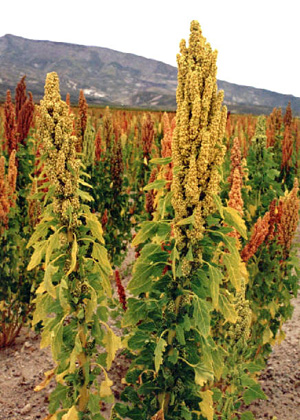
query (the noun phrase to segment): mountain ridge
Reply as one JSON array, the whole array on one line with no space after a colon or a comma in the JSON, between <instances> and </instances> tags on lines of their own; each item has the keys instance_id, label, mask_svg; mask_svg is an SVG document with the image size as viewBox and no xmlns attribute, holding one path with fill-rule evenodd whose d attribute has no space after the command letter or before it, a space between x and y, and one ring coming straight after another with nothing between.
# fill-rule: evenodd
<instances>
[{"instance_id":1,"label":"mountain ridge","mask_svg":"<svg viewBox=\"0 0 300 420\"><path fill-rule=\"evenodd\" d=\"M119 107L176 110L177 68L163 62L129 53L122 52L103 47L67 43L44 40L33 40L9 34L0 37L0 100L4 101L7 88L13 92L22 75L26 75L27 90L32 92L35 100L39 101L44 93L44 86L46 74L55 70L59 76L62 97L70 93L72 103L78 102L79 90L83 89L88 103L103 106L109 105ZM270 113L275 106L285 108L290 100L294 114L300 115L300 98L270 91L266 89L256 88L218 80L218 88L223 89L225 93L224 102L232 113Z\"/></svg>"}]
</instances>

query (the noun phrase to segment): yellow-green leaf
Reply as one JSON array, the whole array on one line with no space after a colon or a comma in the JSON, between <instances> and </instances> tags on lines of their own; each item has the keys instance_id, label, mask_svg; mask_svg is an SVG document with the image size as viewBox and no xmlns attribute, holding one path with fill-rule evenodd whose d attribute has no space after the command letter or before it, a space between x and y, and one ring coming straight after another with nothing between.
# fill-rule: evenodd
<instances>
[{"instance_id":1,"label":"yellow-green leaf","mask_svg":"<svg viewBox=\"0 0 300 420\"><path fill-rule=\"evenodd\" d=\"M232 323L235 323L237 320L237 313L235 309L235 306L231 303L230 302L226 296L222 294L220 294L219 299L219 309L220 311L223 315L226 321L228 321Z\"/></svg>"},{"instance_id":2,"label":"yellow-green leaf","mask_svg":"<svg viewBox=\"0 0 300 420\"><path fill-rule=\"evenodd\" d=\"M160 337L155 349L154 353L155 357L154 359L155 365L155 371L158 372L159 368L163 361L163 357L162 356L164 352L167 345L167 342L161 337Z\"/></svg>"},{"instance_id":3,"label":"yellow-green leaf","mask_svg":"<svg viewBox=\"0 0 300 420\"><path fill-rule=\"evenodd\" d=\"M237 210L233 208L229 207L223 207L224 219L225 223L229 225L231 227L235 228L241 236L245 239L247 239L247 229L245 223L245 222Z\"/></svg>"},{"instance_id":4,"label":"yellow-green leaf","mask_svg":"<svg viewBox=\"0 0 300 420\"><path fill-rule=\"evenodd\" d=\"M79 419L78 414L78 410L77 412L76 406L72 406L69 410L64 416L63 414L62 420L77 420Z\"/></svg>"},{"instance_id":5,"label":"yellow-green leaf","mask_svg":"<svg viewBox=\"0 0 300 420\"><path fill-rule=\"evenodd\" d=\"M71 254L71 260L70 267L66 275L69 276L74 270L76 266L77 260L77 254L78 248L77 239L75 234L73 234L73 238Z\"/></svg>"},{"instance_id":6,"label":"yellow-green leaf","mask_svg":"<svg viewBox=\"0 0 300 420\"><path fill-rule=\"evenodd\" d=\"M116 336L109 326L105 323L101 321L105 326L107 330L107 332L103 340L104 346L106 347L107 355L107 365L108 371L110 368L113 360L114 360L117 350L121 349L122 348L121 337Z\"/></svg>"},{"instance_id":7,"label":"yellow-green leaf","mask_svg":"<svg viewBox=\"0 0 300 420\"><path fill-rule=\"evenodd\" d=\"M82 351L82 347L79 335L79 332L76 336L73 350L72 351L70 357L70 362L69 371L70 373L74 373L76 369L76 363L77 357Z\"/></svg>"},{"instance_id":8,"label":"yellow-green leaf","mask_svg":"<svg viewBox=\"0 0 300 420\"><path fill-rule=\"evenodd\" d=\"M203 392L200 392L200 396L202 400L199 405L200 405L201 413L207 420L213 420L214 413L213 402L213 393L211 390L207 390Z\"/></svg>"},{"instance_id":9,"label":"yellow-green leaf","mask_svg":"<svg viewBox=\"0 0 300 420\"><path fill-rule=\"evenodd\" d=\"M103 371L105 376L105 380L102 381L100 387L100 397L104 398L107 397L108 397L113 394L112 393L111 386L113 385L113 381L109 379L109 378L104 368Z\"/></svg>"},{"instance_id":10,"label":"yellow-green leaf","mask_svg":"<svg viewBox=\"0 0 300 420\"><path fill-rule=\"evenodd\" d=\"M223 261L225 266L226 266L229 279L231 283L235 288L238 291L242 290L241 289L241 277L242 277L239 264L236 264L236 260L232 255L232 254L225 253L223 256Z\"/></svg>"},{"instance_id":11,"label":"yellow-green leaf","mask_svg":"<svg viewBox=\"0 0 300 420\"><path fill-rule=\"evenodd\" d=\"M104 244L103 233L102 225L101 224L97 218L97 216L91 213L87 216L86 214L85 216L87 224L87 226L91 231L92 235L97 239L98 239L100 243Z\"/></svg>"},{"instance_id":12,"label":"yellow-green leaf","mask_svg":"<svg viewBox=\"0 0 300 420\"><path fill-rule=\"evenodd\" d=\"M31 270L41 263L41 261L45 253L47 245L47 241L44 240L44 241L39 242L38 244L34 246L35 249L32 255L28 266L27 269L29 271Z\"/></svg>"}]
</instances>

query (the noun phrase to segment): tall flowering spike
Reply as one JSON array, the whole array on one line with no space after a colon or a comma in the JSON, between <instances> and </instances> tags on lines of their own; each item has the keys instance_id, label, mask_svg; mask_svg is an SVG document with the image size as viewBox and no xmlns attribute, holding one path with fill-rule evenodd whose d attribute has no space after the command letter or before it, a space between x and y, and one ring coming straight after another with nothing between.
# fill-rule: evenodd
<instances>
[{"instance_id":1,"label":"tall flowering spike","mask_svg":"<svg viewBox=\"0 0 300 420\"><path fill-rule=\"evenodd\" d=\"M17 122L19 118L19 113L21 112L22 108L25 103L27 99L26 88L26 84L25 80L26 76L25 74L21 79L20 81L17 85L15 93L15 111Z\"/></svg>"},{"instance_id":2,"label":"tall flowering spike","mask_svg":"<svg viewBox=\"0 0 300 420\"><path fill-rule=\"evenodd\" d=\"M278 243L282 245L283 249L283 254L285 258L289 255L289 253L292 243L293 238L298 225L299 217L299 200L298 195L299 187L299 183L297 178L295 178L293 187L291 191L285 196L280 198L278 209L278 235L277 237Z\"/></svg>"},{"instance_id":3,"label":"tall flowering spike","mask_svg":"<svg viewBox=\"0 0 300 420\"><path fill-rule=\"evenodd\" d=\"M105 111L103 119L103 139L105 143L106 147L106 150L111 150L112 145L113 133L113 125L111 113L109 107L107 106L105 110Z\"/></svg>"},{"instance_id":4,"label":"tall flowering spike","mask_svg":"<svg viewBox=\"0 0 300 420\"><path fill-rule=\"evenodd\" d=\"M263 116L259 116L257 122L255 130L255 133L251 141L252 141L253 147L255 148L256 158L258 162L263 160L263 152L264 150L267 146L266 123L266 118Z\"/></svg>"},{"instance_id":5,"label":"tall flowering spike","mask_svg":"<svg viewBox=\"0 0 300 420\"><path fill-rule=\"evenodd\" d=\"M241 253L241 257L244 262L247 262L256 252L259 247L266 239L270 229L270 213L268 210L263 217L264 218L259 217L253 228L253 232L249 241L243 249Z\"/></svg>"},{"instance_id":6,"label":"tall flowering spike","mask_svg":"<svg viewBox=\"0 0 300 420\"><path fill-rule=\"evenodd\" d=\"M90 120L89 118L89 120L85 130L84 135L82 149L83 147L83 155L82 160L84 164L88 166L92 166L94 162L95 158L95 130Z\"/></svg>"},{"instance_id":7,"label":"tall flowering spike","mask_svg":"<svg viewBox=\"0 0 300 420\"><path fill-rule=\"evenodd\" d=\"M7 174L9 188L10 204L12 208L15 204L16 196L15 194L16 190L17 176L16 155L16 150L13 150L11 153L9 158L8 175Z\"/></svg>"},{"instance_id":8,"label":"tall flowering spike","mask_svg":"<svg viewBox=\"0 0 300 420\"><path fill-rule=\"evenodd\" d=\"M0 234L2 234L2 232L3 228L7 227L8 219L8 214L10 209L9 192L9 188L7 180L5 173L5 160L4 156L1 156L0 159Z\"/></svg>"},{"instance_id":9,"label":"tall flowering spike","mask_svg":"<svg viewBox=\"0 0 300 420\"><path fill-rule=\"evenodd\" d=\"M161 142L162 147L161 154L163 158L172 156L172 138L176 123L174 125L170 123L167 113L164 113L163 118L163 129L164 135ZM168 181L167 185L166 183L166 188L169 189L171 188L171 184L173 177L173 162L172 162L164 166L164 179Z\"/></svg>"},{"instance_id":10,"label":"tall flowering spike","mask_svg":"<svg viewBox=\"0 0 300 420\"><path fill-rule=\"evenodd\" d=\"M152 147L154 136L154 124L152 120L151 115L150 113L146 113L143 118L142 127L142 139L143 155L144 159L147 159L147 161L150 159Z\"/></svg>"},{"instance_id":11,"label":"tall flowering spike","mask_svg":"<svg viewBox=\"0 0 300 420\"><path fill-rule=\"evenodd\" d=\"M123 180L124 165L123 160L123 156L120 139L118 141L114 143L112 151L111 160L110 162L111 166L110 168L111 172L111 177L113 184L113 191L114 195L117 195L121 193Z\"/></svg>"},{"instance_id":12,"label":"tall flowering spike","mask_svg":"<svg viewBox=\"0 0 300 420\"><path fill-rule=\"evenodd\" d=\"M267 128L266 132L267 138L267 147L269 147L274 146L276 138L280 133L281 126L282 122L281 108L277 109L275 107L267 119Z\"/></svg>"},{"instance_id":13,"label":"tall flowering spike","mask_svg":"<svg viewBox=\"0 0 300 420\"><path fill-rule=\"evenodd\" d=\"M27 138L33 120L34 114L34 110L35 108L32 95L30 91L28 100L27 98L21 109L18 116L17 123L18 142L24 144L24 140Z\"/></svg>"},{"instance_id":14,"label":"tall flowering spike","mask_svg":"<svg viewBox=\"0 0 300 420\"><path fill-rule=\"evenodd\" d=\"M231 158L230 156L231 164L231 169L230 174L227 180L229 183L231 187L233 183L234 173L237 168L238 169L240 176L241 181L242 183L243 173L242 159L241 148L241 143L238 137L235 137L234 140L233 146L231 150Z\"/></svg>"},{"instance_id":15,"label":"tall flowering spike","mask_svg":"<svg viewBox=\"0 0 300 420\"><path fill-rule=\"evenodd\" d=\"M88 107L84 94L83 90L80 90L79 99L78 105L79 105L78 115L77 128L77 135L78 141L76 145L76 149L79 153L82 149L82 145L84 137L84 135L87 125L87 111Z\"/></svg>"},{"instance_id":16,"label":"tall flowering spike","mask_svg":"<svg viewBox=\"0 0 300 420\"><path fill-rule=\"evenodd\" d=\"M96 162L99 162L102 154L102 141L101 130L101 126L100 126L97 131L95 138L95 158Z\"/></svg>"},{"instance_id":17,"label":"tall flowering spike","mask_svg":"<svg viewBox=\"0 0 300 420\"><path fill-rule=\"evenodd\" d=\"M291 130L291 126L287 124L288 125L285 125L283 141L282 142L282 155L281 170L285 170L287 172L289 171L292 165L293 145L294 141L293 136Z\"/></svg>"},{"instance_id":18,"label":"tall flowering spike","mask_svg":"<svg viewBox=\"0 0 300 420\"><path fill-rule=\"evenodd\" d=\"M290 127L292 123L292 115L291 102L289 101L287 106L285 114L283 118L283 122L286 128L288 126Z\"/></svg>"},{"instance_id":19,"label":"tall flowering spike","mask_svg":"<svg viewBox=\"0 0 300 420\"><path fill-rule=\"evenodd\" d=\"M67 224L69 220L72 225L77 225L77 213L79 206L78 190L80 161L76 157L76 152L75 147L76 137L72 136L73 126L73 117L69 113L68 105L61 99L59 88L59 79L56 73L52 72L47 74L44 97L40 104L40 114L38 122L39 126L39 136L43 139L45 152L47 153L47 157L45 165L45 170L51 184L55 186L55 193L53 199L53 208L55 213L59 214L63 224Z\"/></svg>"},{"instance_id":20,"label":"tall flowering spike","mask_svg":"<svg viewBox=\"0 0 300 420\"><path fill-rule=\"evenodd\" d=\"M184 248L189 239L197 240L202 238L204 230L205 218L215 211L214 195L218 193L220 188L220 174L219 170L222 164L226 150L223 141L227 117L227 110L225 106L222 107L223 91L217 91L216 66L217 52L212 50L210 45L202 35L200 24L196 21L192 21L189 46L182 40L180 46L180 53L177 57L178 65L178 86L176 95L177 101L176 127L174 131L172 146L173 159L174 165L177 169L174 173L172 188L173 192L173 205L175 212L175 223L194 214L194 224L192 230L186 228L186 225L176 226L174 232L180 248Z\"/></svg>"},{"instance_id":21,"label":"tall flowering spike","mask_svg":"<svg viewBox=\"0 0 300 420\"><path fill-rule=\"evenodd\" d=\"M17 148L16 125L15 116L15 112L11 97L11 93L8 89L6 96L6 100L4 106L4 114L5 116L4 129L6 140L7 149L9 154L15 149Z\"/></svg>"}]
</instances>

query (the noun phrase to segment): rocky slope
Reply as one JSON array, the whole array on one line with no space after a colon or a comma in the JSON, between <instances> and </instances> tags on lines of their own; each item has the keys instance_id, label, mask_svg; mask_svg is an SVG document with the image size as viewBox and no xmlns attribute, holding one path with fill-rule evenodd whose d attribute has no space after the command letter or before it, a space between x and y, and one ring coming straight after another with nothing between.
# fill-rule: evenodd
<instances>
[{"instance_id":1,"label":"rocky slope","mask_svg":"<svg viewBox=\"0 0 300 420\"><path fill-rule=\"evenodd\" d=\"M4 100L7 88L14 92L16 85L22 76L26 74L27 88L34 94L34 99L38 101L43 95L45 77L48 72L56 71L60 78L62 96L69 92L74 103L78 101L79 90L83 89L89 103L130 107L138 107L154 109L176 109L175 95L177 83L177 69L164 63L135 55L124 53L101 47L86 46L56 42L31 40L11 35L0 36L0 100ZM231 111L251 113L269 113L275 106L284 108L290 100L294 113L300 114L300 99L290 95L284 95L265 90L218 81L219 88L225 90L225 102Z\"/></svg>"}]
</instances>

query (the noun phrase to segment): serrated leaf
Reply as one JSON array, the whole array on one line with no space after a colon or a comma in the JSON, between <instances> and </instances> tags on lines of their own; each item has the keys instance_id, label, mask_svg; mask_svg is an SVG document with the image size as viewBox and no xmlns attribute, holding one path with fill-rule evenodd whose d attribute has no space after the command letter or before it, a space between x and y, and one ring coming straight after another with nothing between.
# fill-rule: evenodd
<instances>
[{"instance_id":1,"label":"serrated leaf","mask_svg":"<svg viewBox=\"0 0 300 420\"><path fill-rule=\"evenodd\" d=\"M76 363L77 357L82 351L82 345L80 340L79 333L78 333L75 338L74 348L73 349L70 356L70 362L69 371L70 373L74 373L76 369Z\"/></svg>"},{"instance_id":2,"label":"serrated leaf","mask_svg":"<svg viewBox=\"0 0 300 420\"><path fill-rule=\"evenodd\" d=\"M104 337L103 342L103 343L106 348L107 354L107 360L106 358L107 364L108 371L111 367L112 361L114 360L117 350L121 349L122 348L121 337L116 336L109 326L106 323L102 322L103 325L105 325L107 331Z\"/></svg>"},{"instance_id":3,"label":"serrated leaf","mask_svg":"<svg viewBox=\"0 0 300 420\"><path fill-rule=\"evenodd\" d=\"M222 283L223 275L220 270L213 266L209 265L209 274L210 282L209 284L212 301L213 306L216 310L217 309L219 304L219 293L220 288L219 288L221 281Z\"/></svg>"},{"instance_id":4,"label":"serrated leaf","mask_svg":"<svg viewBox=\"0 0 300 420\"><path fill-rule=\"evenodd\" d=\"M111 386L113 386L113 381L109 379L109 378L104 368L103 371L105 376L105 380L101 381L100 390L100 397L103 398L111 396L112 394Z\"/></svg>"},{"instance_id":5,"label":"serrated leaf","mask_svg":"<svg viewBox=\"0 0 300 420\"><path fill-rule=\"evenodd\" d=\"M63 342L63 328L62 321L57 324L53 329L51 332L51 347L53 358L56 362L59 358L59 353L60 353Z\"/></svg>"},{"instance_id":6,"label":"serrated leaf","mask_svg":"<svg viewBox=\"0 0 300 420\"><path fill-rule=\"evenodd\" d=\"M225 320L231 322L231 323L235 323L237 320L238 315L233 304L229 302L228 298L225 295L221 294L219 296L219 310L222 314L224 316Z\"/></svg>"},{"instance_id":7,"label":"serrated leaf","mask_svg":"<svg viewBox=\"0 0 300 420\"><path fill-rule=\"evenodd\" d=\"M244 221L237 210L233 208L229 207L223 207L224 218L224 222L231 227L235 228L240 235L245 239L247 239L247 229Z\"/></svg>"},{"instance_id":8,"label":"serrated leaf","mask_svg":"<svg viewBox=\"0 0 300 420\"><path fill-rule=\"evenodd\" d=\"M195 371L195 383L201 386L203 386L206 382L211 381L214 379L213 371L207 366L202 362L198 363L198 364L193 366L193 367Z\"/></svg>"},{"instance_id":9,"label":"serrated leaf","mask_svg":"<svg viewBox=\"0 0 300 420\"><path fill-rule=\"evenodd\" d=\"M273 333L269 327L268 326L264 329L263 336L263 344L269 343L273 337Z\"/></svg>"},{"instance_id":10,"label":"serrated leaf","mask_svg":"<svg viewBox=\"0 0 300 420\"><path fill-rule=\"evenodd\" d=\"M261 399L265 400L268 398L262 390L259 384L257 384L250 387L245 391L243 395L243 399L246 405L248 405L252 402L257 399Z\"/></svg>"},{"instance_id":11,"label":"serrated leaf","mask_svg":"<svg viewBox=\"0 0 300 420\"><path fill-rule=\"evenodd\" d=\"M152 244L147 244L143 248L140 256L136 262L133 268L133 276L131 280L128 285L128 289L130 290L133 295L138 295L145 292L150 291L152 286L152 282L156 280L160 277L169 257L168 252L162 251L160 245Z\"/></svg>"},{"instance_id":12,"label":"serrated leaf","mask_svg":"<svg viewBox=\"0 0 300 420\"><path fill-rule=\"evenodd\" d=\"M53 275L57 272L58 268L51 265L48 265L45 271L43 282L44 287L47 292L51 297L55 299L56 297L56 289L53 285L52 280Z\"/></svg>"},{"instance_id":13,"label":"serrated leaf","mask_svg":"<svg viewBox=\"0 0 300 420\"><path fill-rule=\"evenodd\" d=\"M93 246L92 257L96 260L97 264L96 266L96 270L100 273L102 281L102 286L108 297L112 297L112 292L111 287L110 278L109 278L112 273L112 269L108 259L108 256L107 251L105 247L97 243L94 243Z\"/></svg>"},{"instance_id":14,"label":"serrated leaf","mask_svg":"<svg viewBox=\"0 0 300 420\"><path fill-rule=\"evenodd\" d=\"M91 393L90 392L88 406L89 410L93 413L97 413L101 409L100 402L100 397L99 395L95 395Z\"/></svg>"},{"instance_id":15,"label":"serrated leaf","mask_svg":"<svg viewBox=\"0 0 300 420\"><path fill-rule=\"evenodd\" d=\"M70 267L66 275L67 276L68 276L75 270L77 262L77 256L78 248L77 239L75 234L73 234L72 248L71 253L71 258Z\"/></svg>"},{"instance_id":16,"label":"serrated leaf","mask_svg":"<svg viewBox=\"0 0 300 420\"><path fill-rule=\"evenodd\" d=\"M47 241L44 240L35 245L35 249L32 255L28 266L27 269L29 271L36 267L37 266L41 263L43 257L44 257L47 245Z\"/></svg>"},{"instance_id":17,"label":"serrated leaf","mask_svg":"<svg viewBox=\"0 0 300 420\"><path fill-rule=\"evenodd\" d=\"M59 249L59 230L56 231L56 232L52 234L48 240L45 257L45 267L47 267L50 261L51 257L52 254L54 250Z\"/></svg>"},{"instance_id":18,"label":"serrated leaf","mask_svg":"<svg viewBox=\"0 0 300 420\"><path fill-rule=\"evenodd\" d=\"M194 310L193 313L193 319L195 327L196 327L200 334L206 337L209 335L210 325L210 307L209 303L195 295L194 294L193 301Z\"/></svg>"},{"instance_id":19,"label":"serrated leaf","mask_svg":"<svg viewBox=\"0 0 300 420\"><path fill-rule=\"evenodd\" d=\"M39 239L45 238L52 223L50 222L52 221L46 221L43 219L36 227L34 232L31 237L26 247L27 248L28 248L34 245L38 242L41 240Z\"/></svg>"},{"instance_id":20,"label":"serrated leaf","mask_svg":"<svg viewBox=\"0 0 300 420\"><path fill-rule=\"evenodd\" d=\"M87 227L91 230L92 235L101 243L104 244L103 231L102 226L98 219L97 220L97 216L92 214L93 213L89 213L89 215L87 215L85 214L86 223Z\"/></svg>"},{"instance_id":21,"label":"serrated leaf","mask_svg":"<svg viewBox=\"0 0 300 420\"><path fill-rule=\"evenodd\" d=\"M241 274L239 265L236 260L232 255L232 254L225 253L224 255L223 253L223 262L226 267L230 282L235 287L236 291L240 291L242 282L241 281Z\"/></svg>"},{"instance_id":22,"label":"serrated leaf","mask_svg":"<svg viewBox=\"0 0 300 420\"><path fill-rule=\"evenodd\" d=\"M200 392L200 396L202 400L199 405L200 407L202 416L203 416L208 420L213 420L214 413L213 402L213 393L211 390L207 390L203 392Z\"/></svg>"},{"instance_id":23,"label":"serrated leaf","mask_svg":"<svg viewBox=\"0 0 300 420\"><path fill-rule=\"evenodd\" d=\"M167 345L167 342L161 337L160 337L155 349L154 353L155 357L154 359L155 365L155 370L157 373L163 361L163 354Z\"/></svg>"}]
</instances>

